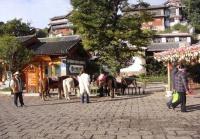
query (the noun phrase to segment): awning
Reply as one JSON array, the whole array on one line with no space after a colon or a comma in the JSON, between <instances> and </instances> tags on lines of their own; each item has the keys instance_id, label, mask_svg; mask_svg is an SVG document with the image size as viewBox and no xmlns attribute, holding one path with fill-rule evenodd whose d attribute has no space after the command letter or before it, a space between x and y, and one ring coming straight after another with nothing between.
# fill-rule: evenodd
<instances>
[{"instance_id":1,"label":"awning","mask_svg":"<svg viewBox=\"0 0 200 139\"><path fill-rule=\"evenodd\" d=\"M168 62L172 62L185 60L185 61L189 62L194 59L198 59L200 56L200 44L195 44L195 45L184 47L180 47L176 49L173 49L166 51L158 53L154 53L154 58L159 61Z\"/></svg>"}]
</instances>

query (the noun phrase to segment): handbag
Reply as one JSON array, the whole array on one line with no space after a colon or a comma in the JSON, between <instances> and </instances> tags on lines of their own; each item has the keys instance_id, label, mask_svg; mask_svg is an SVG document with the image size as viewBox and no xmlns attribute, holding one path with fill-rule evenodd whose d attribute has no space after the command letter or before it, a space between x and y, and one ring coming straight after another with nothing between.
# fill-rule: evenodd
<instances>
[{"instance_id":1,"label":"handbag","mask_svg":"<svg viewBox=\"0 0 200 139\"><path fill-rule=\"evenodd\" d=\"M175 90L174 92L173 90L172 97L172 103L175 103L179 101L180 100L180 96L178 92Z\"/></svg>"}]
</instances>

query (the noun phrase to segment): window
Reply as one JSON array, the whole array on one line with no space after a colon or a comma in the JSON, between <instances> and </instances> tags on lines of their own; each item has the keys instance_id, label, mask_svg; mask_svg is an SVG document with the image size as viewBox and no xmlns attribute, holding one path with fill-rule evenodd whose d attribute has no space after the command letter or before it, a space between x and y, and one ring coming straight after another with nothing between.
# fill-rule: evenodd
<instances>
[{"instance_id":1,"label":"window","mask_svg":"<svg viewBox=\"0 0 200 139\"><path fill-rule=\"evenodd\" d=\"M185 37L181 37L179 38L180 42L186 42L187 40L187 38Z\"/></svg>"},{"instance_id":2,"label":"window","mask_svg":"<svg viewBox=\"0 0 200 139\"><path fill-rule=\"evenodd\" d=\"M151 10L150 13L154 16L161 16L162 14L161 15L161 10Z\"/></svg>"},{"instance_id":3,"label":"window","mask_svg":"<svg viewBox=\"0 0 200 139\"><path fill-rule=\"evenodd\" d=\"M176 40L174 38L168 37L170 38L166 38L166 42L174 42Z\"/></svg>"},{"instance_id":4,"label":"window","mask_svg":"<svg viewBox=\"0 0 200 139\"><path fill-rule=\"evenodd\" d=\"M171 9L170 10L170 16L175 16L176 14L176 10L177 9L173 8Z\"/></svg>"},{"instance_id":5,"label":"window","mask_svg":"<svg viewBox=\"0 0 200 139\"><path fill-rule=\"evenodd\" d=\"M155 43L161 43L161 38L154 38L153 41Z\"/></svg>"}]
</instances>

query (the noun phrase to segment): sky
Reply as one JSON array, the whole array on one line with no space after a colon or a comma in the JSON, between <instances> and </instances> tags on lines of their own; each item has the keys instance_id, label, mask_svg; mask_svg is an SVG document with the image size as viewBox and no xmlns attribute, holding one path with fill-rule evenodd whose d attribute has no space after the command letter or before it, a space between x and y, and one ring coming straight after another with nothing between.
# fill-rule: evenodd
<instances>
[{"instance_id":1,"label":"sky","mask_svg":"<svg viewBox=\"0 0 200 139\"><path fill-rule=\"evenodd\" d=\"M72 6L70 4L70 0L0 0L0 21L6 22L15 18L19 19L20 18L23 20L21 21L28 23L28 22L32 24L30 25L37 28L43 28L48 27L49 19L55 16L57 16L64 15L68 13L72 10ZM150 3L151 5L162 4L167 0L143 0L146 2ZM137 0L129 0L129 3L133 4L137 2Z\"/></svg>"}]
</instances>

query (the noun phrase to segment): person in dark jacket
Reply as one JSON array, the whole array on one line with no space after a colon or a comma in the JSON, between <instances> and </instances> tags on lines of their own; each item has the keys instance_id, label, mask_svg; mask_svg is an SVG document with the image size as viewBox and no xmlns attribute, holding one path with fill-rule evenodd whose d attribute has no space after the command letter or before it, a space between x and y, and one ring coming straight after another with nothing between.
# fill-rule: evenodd
<instances>
[{"instance_id":1,"label":"person in dark jacket","mask_svg":"<svg viewBox=\"0 0 200 139\"><path fill-rule=\"evenodd\" d=\"M185 66L182 64L180 64L178 68L178 71L175 76L174 81L174 91L175 89L178 93L180 97L180 100L178 102L174 103L172 103L172 108L175 109L177 105L178 106L180 103L181 105L181 112L186 112L186 94L189 93L190 93L188 85L188 81L187 74L185 70Z\"/></svg>"},{"instance_id":2,"label":"person in dark jacket","mask_svg":"<svg viewBox=\"0 0 200 139\"><path fill-rule=\"evenodd\" d=\"M178 66L180 66L176 63L175 63L172 70L172 91L174 91L175 85L175 78L176 74L178 71ZM172 106L172 97L171 95L167 103L167 107L170 109Z\"/></svg>"}]
</instances>

